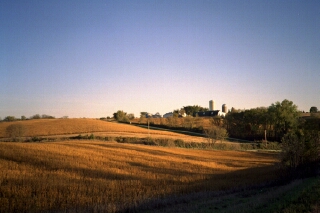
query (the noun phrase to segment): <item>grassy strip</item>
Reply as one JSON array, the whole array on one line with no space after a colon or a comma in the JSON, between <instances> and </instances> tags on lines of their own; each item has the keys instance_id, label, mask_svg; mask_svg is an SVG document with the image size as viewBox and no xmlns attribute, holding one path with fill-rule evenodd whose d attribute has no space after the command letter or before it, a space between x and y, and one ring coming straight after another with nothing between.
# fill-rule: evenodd
<instances>
[{"instance_id":1,"label":"grassy strip","mask_svg":"<svg viewBox=\"0 0 320 213\"><path fill-rule=\"evenodd\" d=\"M286 195L283 200L285 203L281 209L280 212L312 212L316 210L320 211L319 210L320 198L320 179L319 177L315 177L306 180L302 187L293 192Z\"/></svg>"},{"instance_id":2,"label":"grassy strip","mask_svg":"<svg viewBox=\"0 0 320 213\"><path fill-rule=\"evenodd\" d=\"M89 139L93 139L105 141L115 141L121 143L140 144L157 146L170 147L190 148L193 149L206 149L229 150L280 150L279 144L275 142L263 143L224 143L218 142L214 144L208 143L190 142L186 142L181 139L159 138L153 138L149 137L145 138L129 137L108 137L94 136L92 133L89 137L88 135L83 136L79 135L75 137L71 137L70 139L78 139L76 140L83 139L87 140Z\"/></svg>"},{"instance_id":3,"label":"grassy strip","mask_svg":"<svg viewBox=\"0 0 320 213\"><path fill-rule=\"evenodd\" d=\"M22 142L49 142L71 140L88 140L111 141L115 141L119 143L140 144L148 145L153 146L172 147L176 147L194 149L205 149L228 150L280 150L279 144L275 142L261 143L224 143L218 142L214 144L202 142L201 143L197 142L187 142L181 139L161 138L155 138L149 137L145 138L131 137L124 137L120 136L118 137L114 137L106 136L108 137L100 136L95 136L94 134L90 134L82 135L80 134L76 136L66 137L36 137L25 138ZM10 142L15 141L12 139L1 140L4 142Z\"/></svg>"},{"instance_id":4,"label":"grassy strip","mask_svg":"<svg viewBox=\"0 0 320 213\"><path fill-rule=\"evenodd\" d=\"M195 212L214 212L218 213L220 212L229 213L242 212L253 213L258 212L262 213L277 212L316 212L319 210L320 182L319 178L314 177L312 178L296 180L284 185L273 185L273 184L250 189L250 188L225 194L221 193L213 194L208 193L201 196L181 196L180 200L176 204L168 205L161 208L151 210L147 210L144 212L151 212L155 213L160 212L174 212L178 213Z\"/></svg>"}]
</instances>

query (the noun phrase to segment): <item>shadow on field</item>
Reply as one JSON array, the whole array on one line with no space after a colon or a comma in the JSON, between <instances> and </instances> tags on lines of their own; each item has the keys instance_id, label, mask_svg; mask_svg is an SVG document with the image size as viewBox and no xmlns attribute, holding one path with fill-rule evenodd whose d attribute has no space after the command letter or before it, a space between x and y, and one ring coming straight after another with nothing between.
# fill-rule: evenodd
<instances>
[{"instance_id":1,"label":"shadow on field","mask_svg":"<svg viewBox=\"0 0 320 213\"><path fill-rule=\"evenodd\" d=\"M206 177L206 179L189 183L189 185L184 185L178 190L171 194L159 198L151 199L137 203L133 206L128 208L124 208L118 211L121 212L203 212L199 209L199 205L205 208L212 209L213 212L216 205L221 207L221 196L231 195L239 192L241 197L246 197L251 196L252 192L256 193L256 191L261 192L264 188L279 186L288 183L289 179L283 171L282 173L277 165L271 165L262 167L246 169L236 171L227 173L216 174ZM164 172L176 174L175 169L168 169ZM156 170L156 168L144 168L147 170ZM207 204L205 203L209 203L213 206L202 206ZM266 174L262 179L258 178L263 175L262 173ZM146 166L144 165L137 165L131 164L134 166ZM229 203L230 206L234 205L233 203ZM225 203L225 207L228 207Z\"/></svg>"}]
</instances>

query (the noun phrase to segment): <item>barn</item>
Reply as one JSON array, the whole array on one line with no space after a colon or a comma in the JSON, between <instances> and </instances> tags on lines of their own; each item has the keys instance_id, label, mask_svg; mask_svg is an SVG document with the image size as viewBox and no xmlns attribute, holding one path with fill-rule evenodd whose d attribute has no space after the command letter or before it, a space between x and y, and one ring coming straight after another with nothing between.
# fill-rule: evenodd
<instances>
[{"instance_id":1,"label":"barn","mask_svg":"<svg viewBox=\"0 0 320 213\"><path fill-rule=\"evenodd\" d=\"M220 116L224 116L227 114L223 112L220 112L220 110L208 110L210 111L200 112L195 112L193 116L196 117L196 116L201 117L209 117Z\"/></svg>"}]
</instances>

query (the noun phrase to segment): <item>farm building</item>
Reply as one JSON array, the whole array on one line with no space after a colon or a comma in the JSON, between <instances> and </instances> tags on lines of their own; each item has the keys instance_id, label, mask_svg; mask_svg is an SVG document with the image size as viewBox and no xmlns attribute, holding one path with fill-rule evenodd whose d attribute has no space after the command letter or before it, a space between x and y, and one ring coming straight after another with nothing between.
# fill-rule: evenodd
<instances>
[{"instance_id":1,"label":"farm building","mask_svg":"<svg viewBox=\"0 0 320 213\"><path fill-rule=\"evenodd\" d=\"M164 113L163 118L173 117L173 112L170 112L165 114Z\"/></svg>"},{"instance_id":2,"label":"farm building","mask_svg":"<svg viewBox=\"0 0 320 213\"><path fill-rule=\"evenodd\" d=\"M160 113L158 112L155 114L147 113L146 116L146 118L161 118L162 117Z\"/></svg>"},{"instance_id":3,"label":"farm building","mask_svg":"<svg viewBox=\"0 0 320 213\"><path fill-rule=\"evenodd\" d=\"M226 113L222 112L219 111L221 110L208 110L210 111L200 112L195 112L193 116L196 117L196 116L201 117L208 117L221 116L225 116Z\"/></svg>"}]
</instances>

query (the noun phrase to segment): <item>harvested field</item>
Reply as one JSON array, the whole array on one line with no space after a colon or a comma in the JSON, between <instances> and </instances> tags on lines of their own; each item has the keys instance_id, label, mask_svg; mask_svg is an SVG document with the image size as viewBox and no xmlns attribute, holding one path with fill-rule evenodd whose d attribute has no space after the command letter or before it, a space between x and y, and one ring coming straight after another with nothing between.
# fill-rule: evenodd
<instances>
[{"instance_id":1,"label":"harvested field","mask_svg":"<svg viewBox=\"0 0 320 213\"><path fill-rule=\"evenodd\" d=\"M24 135L25 137L46 136L72 135L79 134L93 134L101 136L107 136L116 137L120 136L129 137L149 137L147 136L158 138L172 138L181 139L187 141L198 142L202 142L206 140L201 137L196 137L170 132L168 131L150 130L132 125L128 124L123 124L114 122L110 122L94 119L36 119L32 120L9 122L0 122L0 138L8 137L6 134L6 128L13 124L19 124L23 125L26 130Z\"/></svg>"},{"instance_id":2,"label":"harvested field","mask_svg":"<svg viewBox=\"0 0 320 213\"><path fill-rule=\"evenodd\" d=\"M275 165L278 161L278 155L274 154L230 151L200 150L191 150L175 148L169 148L139 145L122 144L111 142L89 141L73 141L71 142L25 143L1 143L0 150L0 212L113 212L153 205L157 199L175 195L179 196L194 192L232 189L256 184L275 179L279 175L278 169Z\"/></svg>"}]
</instances>

